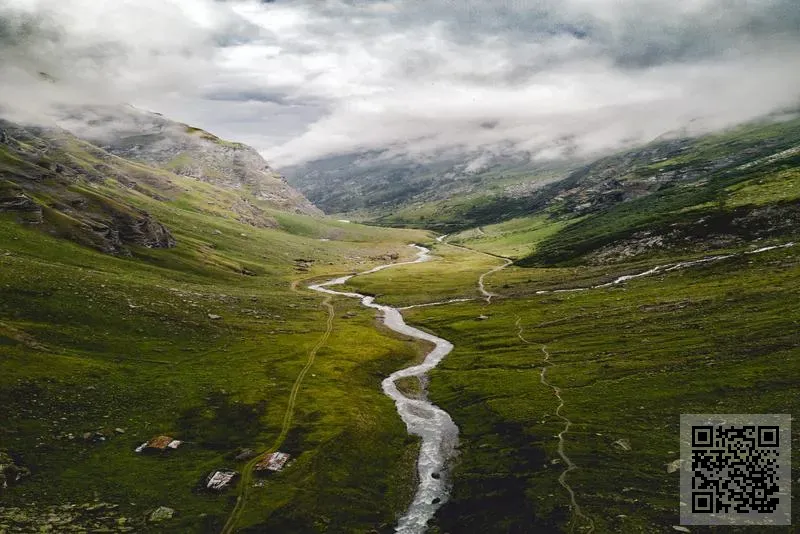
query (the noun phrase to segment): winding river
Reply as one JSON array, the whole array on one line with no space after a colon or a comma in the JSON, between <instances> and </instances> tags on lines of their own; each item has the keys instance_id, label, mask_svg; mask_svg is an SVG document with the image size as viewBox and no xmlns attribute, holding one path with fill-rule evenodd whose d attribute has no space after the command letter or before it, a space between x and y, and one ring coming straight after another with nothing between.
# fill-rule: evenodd
<instances>
[{"instance_id":1,"label":"winding river","mask_svg":"<svg viewBox=\"0 0 800 534\"><path fill-rule=\"evenodd\" d=\"M430 260L429 249L416 245L410 245L418 249L417 258L413 261L383 265L364 272L309 286L313 290L328 294L360 299L362 305L382 312L384 324L390 329L400 334L433 343L434 347L426 356L422 363L392 373L382 383L383 392L395 401L397 410L407 427L409 433L421 437L421 446L417 464L419 482L413 501L406 512L400 519L396 528L396 533L409 534L419 534L425 532L428 522L448 497L449 486L446 468L449 460L454 456L458 438L458 429L449 414L424 398L414 399L405 396L395 384L398 379L409 377L421 377L436 366L454 348L451 342L407 325L398 308L376 304L373 297L353 292L337 291L329 288L343 284L353 277L372 273L394 266L424 262Z\"/></svg>"},{"instance_id":2,"label":"winding river","mask_svg":"<svg viewBox=\"0 0 800 534\"><path fill-rule=\"evenodd\" d=\"M382 312L384 325L397 333L433 343L434 347L426 356L422 363L392 373L382 383L383 391L395 401L396 407L409 433L421 437L421 446L417 465L419 482L413 501L398 523L395 532L403 534L421 534L426 531L428 522L449 496L449 484L446 470L448 462L455 454L458 441L458 429L449 414L424 398L416 399L405 396L395 384L398 379L409 377L421 377L438 365L454 347L449 341L409 326L405 323L400 310L417 307L468 301L474 299L455 299L399 308L376 304L373 297L354 292L336 291L329 287L342 285L355 276L370 274L394 266L425 262L431 259L430 250L418 245L409 245L419 250L415 261L387 264L359 273L341 277L318 284L310 285L310 289L327 294L360 299L362 305ZM701 264L719 261L739 255L757 254L776 249L796 246L793 242L755 249L741 253L706 257L701 259L657 266L637 274L621 276L608 283L592 286L568 289L536 291L539 294L583 291L612 287L633 279L679 270ZM546 358L541 373L541 383L552 388L561 403L556 414L565 421L566 427L559 435L560 442L559 453L569 466L558 480L569 492L576 514L589 521L590 532L595 530L591 520L581 513L571 489L564 480L567 473L576 467L563 452L563 436L568 430L571 422L559 413L564 404L559 389L545 380L546 365L551 365L547 351L543 348ZM484 288L484 277L508 266L512 260L505 258L505 264L481 275L478 288L488 304L495 295ZM440 236L436 241L443 242L447 236ZM528 343L522 336L520 327L519 338Z\"/></svg>"}]
</instances>

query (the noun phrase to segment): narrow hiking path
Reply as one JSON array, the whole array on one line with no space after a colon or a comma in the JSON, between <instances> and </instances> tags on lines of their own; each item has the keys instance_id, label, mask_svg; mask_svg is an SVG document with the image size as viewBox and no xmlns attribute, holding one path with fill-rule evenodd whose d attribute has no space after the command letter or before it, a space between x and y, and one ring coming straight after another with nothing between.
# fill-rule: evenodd
<instances>
[{"instance_id":1,"label":"narrow hiking path","mask_svg":"<svg viewBox=\"0 0 800 534\"><path fill-rule=\"evenodd\" d=\"M541 350L544 356L540 373L540 380L541 384L551 389L559 402L555 412L556 416L564 422L564 428L557 434L558 442L557 451L566 467L559 476L558 480L560 484L568 493L570 500L572 515L569 524L569 531L573 533L576 529L585 530L586 534L592 534L595 529L593 520L584 514L578 503L573 489L566 480L568 474L579 467L565 453L565 437L573 423L562 412L565 406L565 402L558 387L547 380L546 373L548 368L555 366L545 345L541 345ZM521 318L517 315L516 325L518 329L517 336L524 344L534 344L523 336L523 328L521 324Z\"/></svg>"},{"instance_id":2,"label":"narrow hiking path","mask_svg":"<svg viewBox=\"0 0 800 534\"><path fill-rule=\"evenodd\" d=\"M335 310L331 302L332 297L328 296L321 302L321 306L325 307L327 311L326 329L322 336L309 353L306 363L296 378L290 393L280 432L270 447L249 461L242 470L236 504L222 530L220 534L229 534L235 531L236 526L245 508L249 490L252 485L253 470L256 464L262 460L267 455L278 450L289 432L293 419L296 404L299 391L305 377L314 363L318 352L327 342L332 332ZM293 290L297 291L297 281L293 281L291 286Z\"/></svg>"},{"instance_id":3,"label":"narrow hiking path","mask_svg":"<svg viewBox=\"0 0 800 534\"><path fill-rule=\"evenodd\" d=\"M513 259L482 251L461 245L452 244L445 241L449 234L445 234L437 238L437 242L456 248L487 256L489 256L503 260L503 265L495 267L486 272L481 274L478 279L478 288L480 293L489 305L492 299L493 298L502 296L489 291L485 288L485 278L506 268L513 263ZM434 303L428 305L440 304L444 304L452 302L462 302L465 300L454 299L453 300Z\"/></svg>"},{"instance_id":4,"label":"narrow hiking path","mask_svg":"<svg viewBox=\"0 0 800 534\"><path fill-rule=\"evenodd\" d=\"M504 258L504 264L496 267L485 273L481 274L478 280L478 287L480 292L485 298L487 304L491 304L492 297L498 297L501 295L486 290L484 282L485 281L485 277L500 271L504 269L514 262L509 258Z\"/></svg>"}]
</instances>

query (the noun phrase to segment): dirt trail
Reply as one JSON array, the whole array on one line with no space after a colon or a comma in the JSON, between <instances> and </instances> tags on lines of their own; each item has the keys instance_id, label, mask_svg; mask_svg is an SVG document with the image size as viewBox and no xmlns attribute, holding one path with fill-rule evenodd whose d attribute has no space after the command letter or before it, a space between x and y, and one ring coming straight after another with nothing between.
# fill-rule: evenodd
<instances>
[{"instance_id":1,"label":"dirt trail","mask_svg":"<svg viewBox=\"0 0 800 534\"><path fill-rule=\"evenodd\" d=\"M327 311L326 331L309 353L307 361L305 365L298 375L291 390L280 433L270 447L248 462L242 470L242 476L239 486L239 492L235 506L220 534L228 534L233 533L245 507L249 491L252 486L253 470L256 464L269 454L276 451L284 441L291 427L299 391L305 377L314 363L317 353L326 343L332 333L335 311L330 296L326 296L321 305L325 307ZM297 290L297 283L293 282L291 288Z\"/></svg>"},{"instance_id":2,"label":"dirt trail","mask_svg":"<svg viewBox=\"0 0 800 534\"><path fill-rule=\"evenodd\" d=\"M478 287L480 292L485 298L487 304L491 304L491 298L501 296L486 289L484 283L485 277L504 269L514 262L508 258L504 258L504 264L496 267L485 273L480 276L478 280Z\"/></svg>"},{"instance_id":3,"label":"dirt trail","mask_svg":"<svg viewBox=\"0 0 800 534\"><path fill-rule=\"evenodd\" d=\"M550 359L550 355L545 345L541 345L541 350L544 356L540 373L540 383L552 390L559 403L554 414L564 422L564 428L557 434L558 442L557 452L566 466L558 478L560 485L568 492L573 516L569 524L569 532L573 532L577 529L588 534L593 533L595 529L593 520L584 513L577 502L574 490L566 480L568 473L579 468L565 453L565 437L573 423L562 412L566 404L562 398L560 389L546 379L547 369L555 365ZM521 324L521 318L517 317L516 325L518 329L517 336L523 342L527 344L533 344L523 336L523 328Z\"/></svg>"},{"instance_id":4,"label":"dirt trail","mask_svg":"<svg viewBox=\"0 0 800 534\"><path fill-rule=\"evenodd\" d=\"M465 246L452 244L445 241L449 234L445 234L436 238L437 242L453 247L488 256L504 260L504 264L493 268L479 276L478 283L478 287L479 291L489 305L491 302L492 298L502 296L489 291L485 287L485 278L490 275L500 271L512 264L513 260L510 258L473 249ZM459 300L455 300L439 302L431 304L444 304L452 302L459 302Z\"/></svg>"}]
</instances>

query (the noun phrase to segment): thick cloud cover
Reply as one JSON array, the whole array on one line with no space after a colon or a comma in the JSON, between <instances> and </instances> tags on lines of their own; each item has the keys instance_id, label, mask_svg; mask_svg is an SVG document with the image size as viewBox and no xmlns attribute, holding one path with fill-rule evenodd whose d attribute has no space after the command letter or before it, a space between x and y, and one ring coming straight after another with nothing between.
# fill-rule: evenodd
<instances>
[{"instance_id":1,"label":"thick cloud cover","mask_svg":"<svg viewBox=\"0 0 800 534\"><path fill-rule=\"evenodd\" d=\"M129 102L254 145L278 166L343 152L378 149L423 156L461 151L517 150L543 157L598 151L688 128L697 131L731 125L800 102L800 5L796 0L558 0L491 2L473 0L319 1L122 0L114 3L89 0L6 0L0 7L0 91L2 112L20 120L46 120L62 104Z\"/></svg>"}]
</instances>

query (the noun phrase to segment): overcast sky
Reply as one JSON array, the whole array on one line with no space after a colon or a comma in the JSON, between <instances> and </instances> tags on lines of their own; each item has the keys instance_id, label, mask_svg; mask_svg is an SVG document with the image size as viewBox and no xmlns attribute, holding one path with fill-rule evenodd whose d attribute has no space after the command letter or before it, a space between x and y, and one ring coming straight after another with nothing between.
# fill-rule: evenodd
<instances>
[{"instance_id":1,"label":"overcast sky","mask_svg":"<svg viewBox=\"0 0 800 534\"><path fill-rule=\"evenodd\" d=\"M253 145L277 167L337 153L388 148L400 153L425 154L456 150L481 151L503 146L545 157L558 155L566 148L583 152L601 151L688 127L698 130L725 126L800 103L800 3L796 0L541 0L537 1L417 0L375 1L277 0L273 2L202 0L1 0L0 7L0 104L3 114L19 120L45 120L59 104L127 102Z\"/></svg>"}]
</instances>

